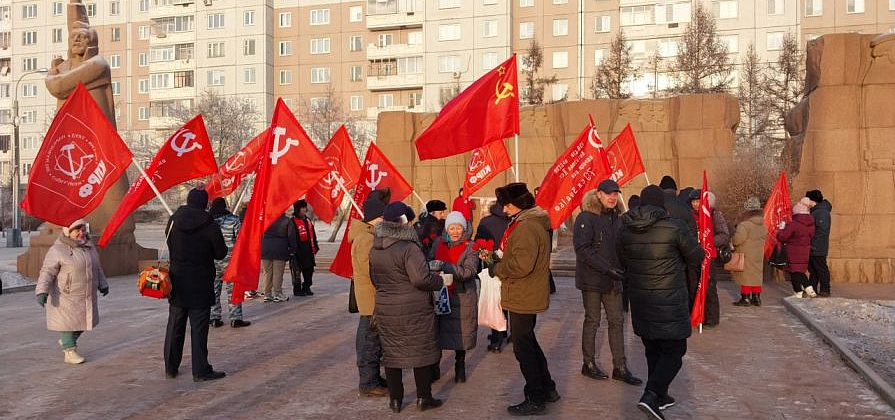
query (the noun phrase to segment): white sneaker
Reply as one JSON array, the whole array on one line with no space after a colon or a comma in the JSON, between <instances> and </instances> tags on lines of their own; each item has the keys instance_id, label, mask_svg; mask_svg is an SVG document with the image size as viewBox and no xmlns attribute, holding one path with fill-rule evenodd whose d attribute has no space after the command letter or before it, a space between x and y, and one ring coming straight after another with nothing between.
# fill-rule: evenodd
<instances>
[{"instance_id":1,"label":"white sneaker","mask_svg":"<svg viewBox=\"0 0 895 420\"><path fill-rule=\"evenodd\" d=\"M85 362L85 358L79 355L76 351L76 347L72 348L66 349L64 350L64 362L71 364L80 364Z\"/></svg>"},{"instance_id":2,"label":"white sneaker","mask_svg":"<svg viewBox=\"0 0 895 420\"><path fill-rule=\"evenodd\" d=\"M812 286L807 286L805 289L805 293L808 297L812 298L816 298L818 296L817 295Z\"/></svg>"}]
</instances>

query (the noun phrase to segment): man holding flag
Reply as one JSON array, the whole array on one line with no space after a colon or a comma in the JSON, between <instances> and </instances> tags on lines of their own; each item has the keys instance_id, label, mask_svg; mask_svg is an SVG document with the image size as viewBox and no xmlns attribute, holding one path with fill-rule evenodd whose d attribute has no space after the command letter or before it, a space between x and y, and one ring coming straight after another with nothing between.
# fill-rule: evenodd
<instances>
[{"instance_id":1,"label":"man holding flag","mask_svg":"<svg viewBox=\"0 0 895 420\"><path fill-rule=\"evenodd\" d=\"M661 410L674 405L674 399L668 395L668 387L682 366L682 360L687 348L686 340L691 334L686 274L687 266L697 266L703 259L705 253L684 223L669 216L664 206L664 194L661 188L651 184L641 192L641 205L630 210L622 216L623 227L620 236L621 255L630 301L632 323L634 331L643 340L648 366L648 378L645 390L637 407L652 419L665 420Z\"/></svg>"}]
</instances>

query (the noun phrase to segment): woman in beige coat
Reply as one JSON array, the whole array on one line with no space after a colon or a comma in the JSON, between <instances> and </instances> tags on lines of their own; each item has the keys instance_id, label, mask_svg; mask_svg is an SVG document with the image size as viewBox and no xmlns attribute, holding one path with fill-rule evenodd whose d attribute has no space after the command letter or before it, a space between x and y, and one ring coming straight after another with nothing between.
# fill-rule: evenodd
<instances>
[{"instance_id":1,"label":"woman in beige coat","mask_svg":"<svg viewBox=\"0 0 895 420\"><path fill-rule=\"evenodd\" d=\"M764 256L764 245L768 235L763 219L763 214L758 198L750 197L745 204L745 211L738 216L734 234L730 242L736 251L744 254L745 263L743 272L732 272L733 279L741 287L741 299L733 304L737 306L760 306L763 276Z\"/></svg>"},{"instance_id":2,"label":"woman in beige coat","mask_svg":"<svg viewBox=\"0 0 895 420\"><path fill-rule=\"evenodd\" d=\"M46 254L36 288L37 302L47 310L47 330L62 332L59 343L63 350L65 363L78 364L86 360L76 352L77 340L84 330L92 330L99 322L97 299L97 290L105 296L109 291L109 286L99 262L99 257L94 245L87 235L87 221L79 220L62 229L62 234Z\"/></svg>"}]
</instances>

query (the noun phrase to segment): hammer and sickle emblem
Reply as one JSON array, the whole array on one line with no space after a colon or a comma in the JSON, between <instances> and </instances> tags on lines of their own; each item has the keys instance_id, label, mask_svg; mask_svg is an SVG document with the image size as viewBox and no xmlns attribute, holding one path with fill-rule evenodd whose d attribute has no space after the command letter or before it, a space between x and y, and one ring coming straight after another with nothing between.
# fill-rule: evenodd
<instances>
[{"instance_id":1,"label":"hammer and sickle emblem","mask_svg":"<svg viewBox=\"0 0 895 420\"><path fill-rule=\"evenodd\" d=\"M600 149L604 148L600 142L599 143L599 138L596 132L595 127L591 126L589 130L588 139L588 143L595 148Z\"/></svg>"},{"instance_id":2,"label":"hammer and sickle emblem","mask_svg":"<svg viewBox=\"0 0 895 420\"><path fill-rule=\"evenodd\" d=\"M171 148L177 153L177 157L181 157L185 154L197 149L202 149L202 145L197 141L190 144L190 142L196 139L196 135L188 130L182 129L175 134L175 139L171 143ZM177 139L179 136L183 139L182 143L178 144Z\"/></svg>"},{"instance_id":3,"label":"hammer and sickle emblem","mask_svg":"<svg viewBox=\"0 0 895 420\"><path fill-rule=\"evenodd\" d=\"M501 90L501 83L499 80L495 87L496 98L494 103L497 105L503 99L515 96L513 92L514 89L512 84L507 82L503 82Z\"/></svg>"},{"instance_id":4,"label":"hammer and sickle emblem","mask_svg":"<svg viewBox=\"0 0 895 420\"><path fill-rule=\"evenodd\" d=\"M280 148L280 137L286 134L286 129L282 127L276 127L274 130L274 142L273 149L270 153L271 163L276 166L279 158L286 154L291 146L298 146L299 142L298 140L286 137L283 149Z\"/></svg>"},{"instance_id":5,"label":"hammer and sickle emblem","mask_svg":"<svg viewBox=\"0 0 895 420\"><path fill-rule=\"evenodd\" d=\"M60 148L60 152L66 155L68 163L68 171L61 164L59 158L57 158L56 165L56 169L65 175L75 179L83 172L87 165L87 163L95 156L92 154L85 154L78 157L76 165L75 160L76 160L72 155L72 150L76 150L76 146L73 142L65 145Z\"/></svg>"},{"instance_id":6,"label":"hammer and sickle emblem","mask_svg":"<svg viewBox=\"0 0 895 420\"><path fill-rule=\"evenodd\" d=\"M388 176L387 172L378 170L378 164L373 163L369 165L369 179L365 180L366 185L371 189L375 190L377 186L381 183L384 177Z\"/></svg>"}]
</instances>

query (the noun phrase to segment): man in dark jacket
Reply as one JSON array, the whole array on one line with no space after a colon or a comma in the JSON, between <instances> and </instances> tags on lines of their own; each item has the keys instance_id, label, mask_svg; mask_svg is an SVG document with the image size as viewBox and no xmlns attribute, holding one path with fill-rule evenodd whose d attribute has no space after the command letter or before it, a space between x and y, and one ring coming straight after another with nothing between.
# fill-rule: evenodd
<instances>
[{"instance_id":1,"label":"man in dark jacket","mask_svg":"<svg viewBox=\"0 0 895 420\"><path fill-rule=\"evenodd\" d=\"M704 256L704 251L684 223L669 216L664 206L664 194L658 186L648 186L641 193L641 205L622 216L623 228L620 235L621 257L629 292L633 328L644 344L649 373L645 390L637 406L651 418L664 419L661 410L674 404L674 399L667 394L668 387L682 366L682 358L686 352L686 339L691 335L686 274L687 267L700 264Z\"/></svg>"},{"instance_id":2,"label":"man in dark jacket","mask_svg":"<svg viewBox=\"0 0 895 420\"><path fill-rule=\"evenodd\" d=\"M511 219L498 250L499 262L489 269L490 274L501 279L501 306L508 311L514 353L526 382L524 389L525 399L522 403L508 407L509 415L522 416L543 414L546 410L545 403L558 401L560 397L549 372L547 360L538 342L534 331L537 315L547 310L549 306L549 291L550 241L547 231L550 227L549 218L546 211L535 205L535 199L524 183L511 183L496 190L497 199Z\"/></svg>"},{"instance_id":3,"label":"man in dark jacket","mask_svg":"<svg viewBox=\"0 0 895 420\"><path fill-rule=\"evenodd\" d=\"M430 200L426 205L426 215L419 220L417 233L418 233L424 255L428 255L435 240L443 234L447 207L445 203L439 200Z\"/></svg>"},{"instance_id":4,"label":"man in dark jacket","mask_svg":"<svg viewBox=\"0 0 895 420\"><path fill-rule=\"evenodd\" d=\"M284 215L280 215L264 233L262 239L261 266L261 281L264 298L264 302L281 302L288 301L288 297L282 295L282 283L286 264L294 252L293 245L296 241L295 236L295 224Z\"/></svg>"},{"instance_id":5,"label":"man in dark jacket","mask_svg":"<svg viewBox=\"0 0 895 420\"><path fill-rule=\"evenodd\" d=\"M496 203L489 208L490 214L480 220L476 233L475 240L483 239L493 241L493 246L492 251L497 250L500 244L507 227L509 225L510 219L503 210L503 208L500 204ZM495 353L500 353L507 338L507 331L499 331L492 329L489 338L490 342L488 346L488 351Z\"/></svg>"},{"instance_id":6,"label":"man in dark jacket","mask_svg":"<svg viewBox=\"0 0 895 420\"><path fill-rule=\"evenodd\" d=\"M293 296L313 296L311 289L315 263L315 256L319 249L316 235L313 224L307 215L308 209L307 202L303 199L296 202L293 207L293 220L295 227L295 243L293 244L294 254L290 260L290 269L292 276Z\"/></svg>"},{"instance_id":7,"label":"man in dark jacket","mask_svg":"<svg viewBox=\"0 0 895 420\"><path fill-rule=\"evenodd\" d=\"M676 181L671 176L665 175L662 179L659 186L663 191L664 206L670 216L684 222L695 239L698 235L696 222L690 209L686 202L678 198Z\"/></svg>"},{"instance_id":8,"label":"man in dark jacket","mask_svg":"<svg viewBox=\"0 0 895 420\"><path fill-rule=\"evenodd\" d=\"M830 272L827 263L827 259L829 248L829 240L831 225L831 216L832 206L830 202L824 198L821 190L812 190L805 193L814 204L809 212L815 221L815 233L811 242L808 271L810 275L809 283L817 293L818 297L830 297L831 293L830 282Z\"/></svg>"},{"instance_id":9,"label":"man in dark jacket","mask_svg":"<svg viewBox=\"0 0 895 420\"><path fill-rule=\"evenodd\" d=\"M170 259L170 276L172 284L164 349L166 377L174 379L177 375L182 356L187 319L191 327L192 372L194 381L214 380L225 377L225 372L214 371L207 358L207 345L210 317L210 309L213 304L214 294L215 267L214 260L220 260L226 257L228 250L219 227L205 210L208 203L208 193L203 189L192 189L188 194L187 205L180 207L169 219L166 230Z\"/></svg>"},{"instance_id":10,"label":"man in dark jacket","mask_svg":"<svg viewBox=\"0 0 895 420\"><path fill-rule=\"evenodd\" d=\"M615 181L608 179L600 183L597 190L588 191L584 196L581 205L582 211L575 220L574 225L573 241L576 257L576 287L581 290L585 313L582 336L582 352L584 361L581 373L593 379L605 379L609 376L601 370L596 362L598 358L595 342L596 334L600 324L601 305L605 311L608 323L609 343L613 358L613 379L620 380L632 385L638 385L643 382L631 374L627 368L624 345L624 320L622 312L622 283L624 277L617 251L618 238L621 225L618 207L620 188Z\"/></svg>"}]
</instances>

